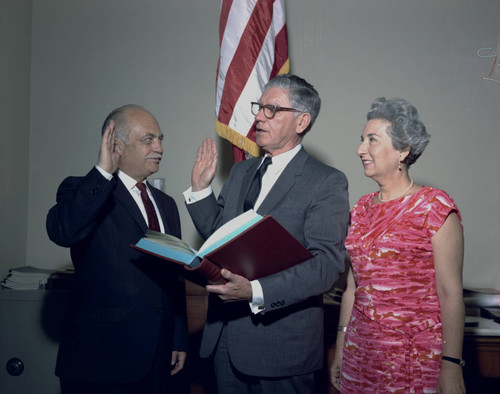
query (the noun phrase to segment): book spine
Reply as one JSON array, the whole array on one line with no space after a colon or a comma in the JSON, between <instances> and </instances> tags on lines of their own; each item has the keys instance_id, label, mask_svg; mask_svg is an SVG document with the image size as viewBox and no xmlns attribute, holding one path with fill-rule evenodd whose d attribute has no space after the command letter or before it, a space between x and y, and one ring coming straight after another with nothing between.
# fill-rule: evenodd
<instances>
[{"instance_id":1,"label":"book spine","mask_svg":"<svg viewBox=\"0 0 500 394\"><path fill-rule=\"evenodd\" d=\"M191 268L187 265L185 265L185 269L186 269L202 276L207 280L208 284L212 284L217 285L226 283L226 280L222 276L220 267L210 261L205 257L204 257L199 265L195 268Z\"/></svg>"}]
</instances>

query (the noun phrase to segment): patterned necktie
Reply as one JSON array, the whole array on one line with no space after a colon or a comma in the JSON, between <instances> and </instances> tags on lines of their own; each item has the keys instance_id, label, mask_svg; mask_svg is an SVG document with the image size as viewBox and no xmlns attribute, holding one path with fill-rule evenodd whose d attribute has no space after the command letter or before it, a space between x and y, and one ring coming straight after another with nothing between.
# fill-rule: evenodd
<instances>
[{"instance_id":1,"label":"patterned necktie","mask_svg":"<svg viewBox=\"0 0 500 394\"><path fill-rule=\"evenodd\" d=\"M144 183L137 183L136 186L140 190L141 198L143 202L146 212L148 220L148 226L150 230L161 232L160 227L157 215L153 204L147 193L146 186Z\"/></svg>"},{"instance_id":2,"label":"patterned necktie","mask_svg":"<svg viewBox=\"0 0 500 394\"><path fill-rule=\"evenodd\" d=\"M246 211L253 208L257 200L261 190L262 181L262 177L263 177L268 167L272 162L272 158L267 155L263 162L257 171L252 181L245 199L244 206L244 211Z\"/></svg>"}]
</instances>

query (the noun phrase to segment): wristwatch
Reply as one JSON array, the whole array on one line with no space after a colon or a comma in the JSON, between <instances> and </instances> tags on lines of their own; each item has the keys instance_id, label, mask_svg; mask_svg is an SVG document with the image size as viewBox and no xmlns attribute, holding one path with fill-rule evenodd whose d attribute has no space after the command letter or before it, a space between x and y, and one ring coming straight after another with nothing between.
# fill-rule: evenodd
<instances>
[{"instance_id":1,"label":"wristwatch","mask_svg":"<svg viewBox=\"0 0 500 394\"><path fill-rule=\"evenodd\" d=\"M443 360L454 363L462 367L465 365L465 361L462 359L455 358L447 356L442 356L442 360Z\"/></svg>"}]
</instances>

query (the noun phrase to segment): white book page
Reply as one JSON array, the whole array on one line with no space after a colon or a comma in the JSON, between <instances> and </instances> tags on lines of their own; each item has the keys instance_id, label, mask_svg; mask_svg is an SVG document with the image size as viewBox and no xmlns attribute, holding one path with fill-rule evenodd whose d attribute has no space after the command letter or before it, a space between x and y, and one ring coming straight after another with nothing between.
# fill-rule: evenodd
<instances>
[{"instance_id":1,"label":"white book page","mask_svg":"<svg viewBox=\"0 0 500 394\"><path fill-rule=\"evenodd\" d=\"M185 252L196 254L196 250L192 249L187 243L176 237L168 234L163 233L150 230L147 230L146 234L146 238L150 239L159 244L164 245L173 249Z\"/></svg>"},{"instance_id":2,"label":"white book page","mask_svg":"<svg viewBox=\"0 0 500 394\"><path fill-rule=\"evenodd\" d=\"M243 226L249 222L255 223L263 217L257 213L253 210L249 210L238 216L226 223L218 229L207 239L198 252L198 255L203 256L206 254L205 251L212 248L216 244L223 240L221 244L225 243L229 239L225 239L229 235L236 232L237 234L240 233L250 226ZM238 232L239 228L242 230Z\"/></svg>"}]
</instances>

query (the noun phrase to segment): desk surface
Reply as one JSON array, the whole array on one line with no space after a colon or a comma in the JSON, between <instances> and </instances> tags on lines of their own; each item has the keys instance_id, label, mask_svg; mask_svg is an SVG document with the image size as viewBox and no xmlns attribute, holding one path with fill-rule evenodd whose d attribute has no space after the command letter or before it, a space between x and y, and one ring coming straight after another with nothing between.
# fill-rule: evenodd
<instances>
[{"instance_id":1,"label":"desk surface","mask_svg":"<svg viewBox=\"0 0 500 394\"><path fill-rule=\"evenodd\" d=\"M477 316L466 316L466 324L478 324L474 326L465 326L465 335L476 336L489 336L500 337L500 324L490 319L485 318Z\"/></svg>"}]
</instances>

